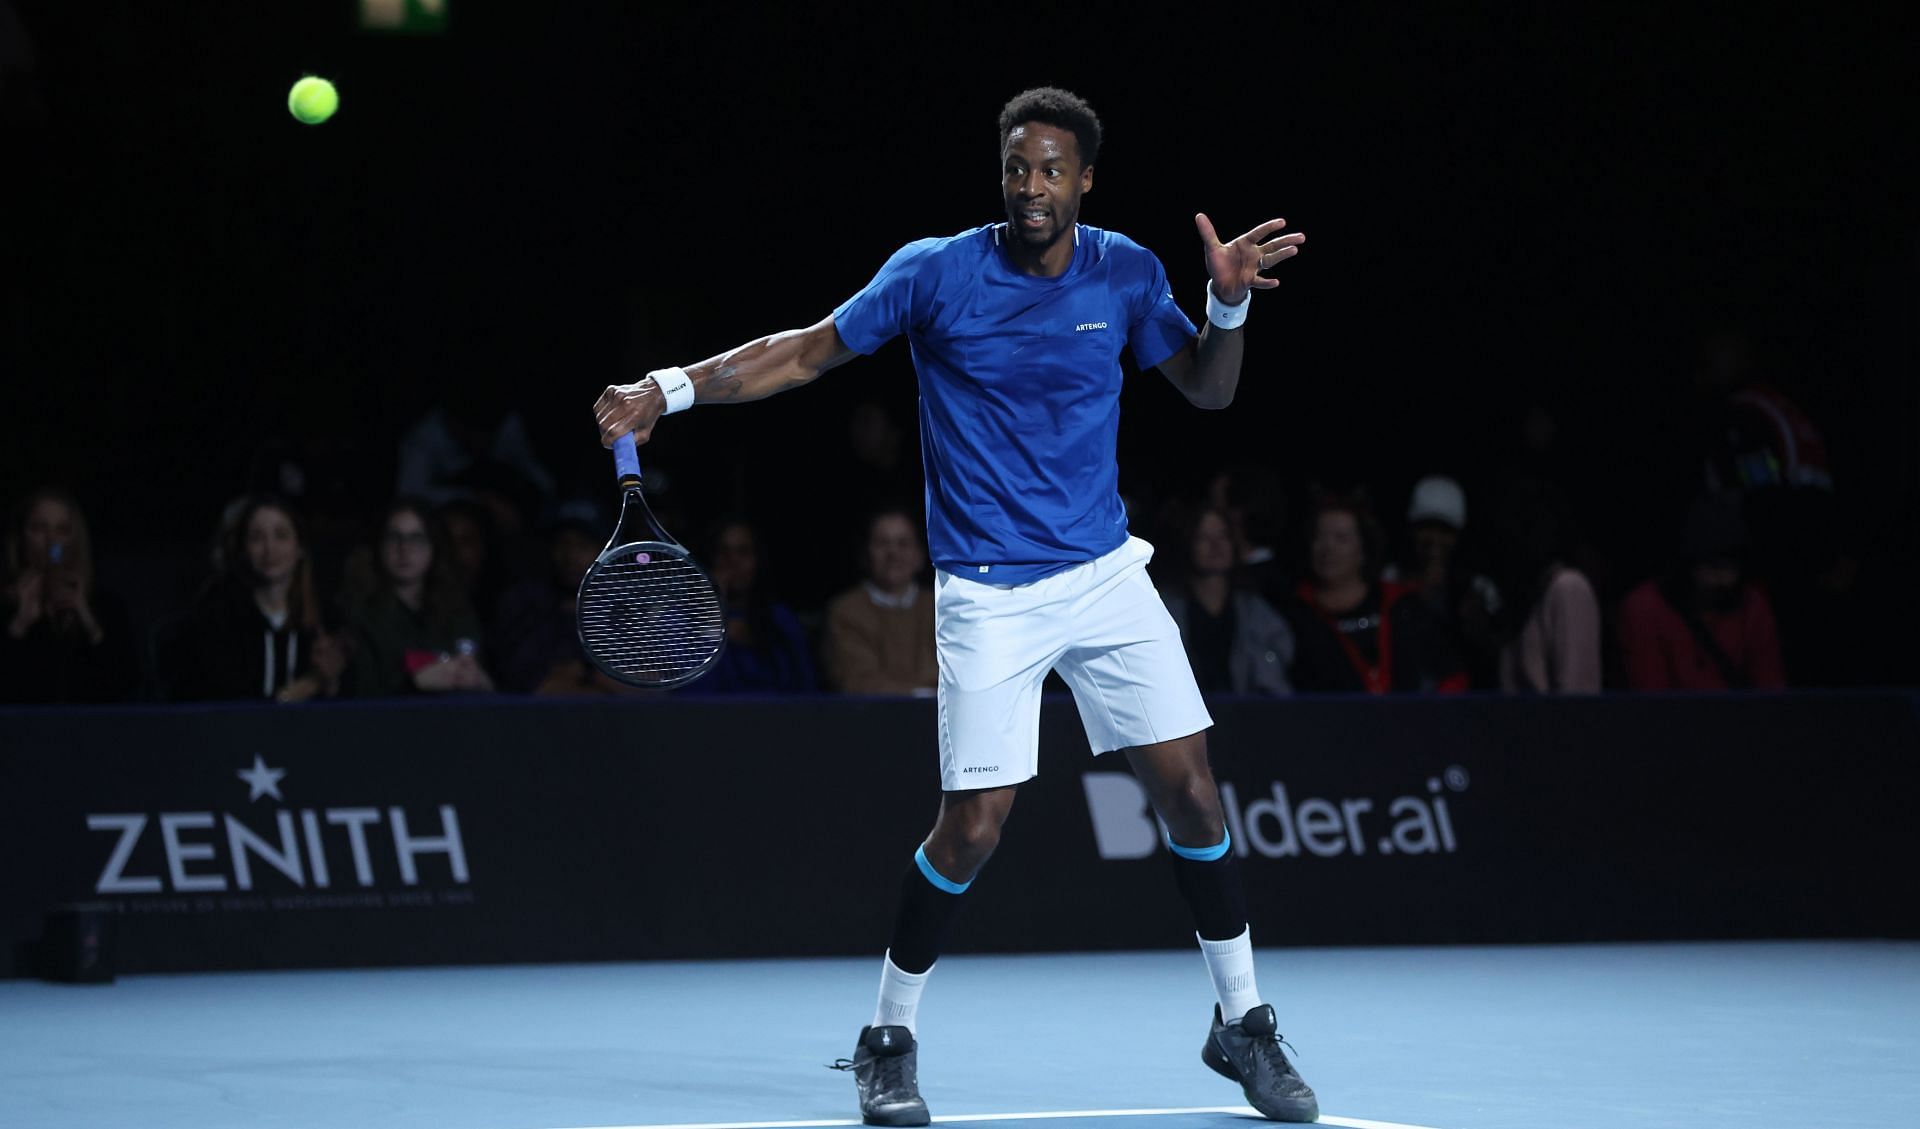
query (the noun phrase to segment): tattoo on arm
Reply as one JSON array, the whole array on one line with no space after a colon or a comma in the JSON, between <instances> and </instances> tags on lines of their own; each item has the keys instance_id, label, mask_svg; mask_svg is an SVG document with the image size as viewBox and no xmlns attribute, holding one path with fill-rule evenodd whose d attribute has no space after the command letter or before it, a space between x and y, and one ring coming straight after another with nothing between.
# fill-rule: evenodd
<instances>
[{"instance_id":1,"label":"tattoo on arm","mask_svg":"<svg viewBox=\"0 0 1920 1129\"><path fill-rule=\"evenodd\" d=\"M732 365L723 365L707 380L707 387L712 390L718 399L731 401L737 398L741 390L742 383L737 374L737 367Z\"/></svg>"}]
</instances>

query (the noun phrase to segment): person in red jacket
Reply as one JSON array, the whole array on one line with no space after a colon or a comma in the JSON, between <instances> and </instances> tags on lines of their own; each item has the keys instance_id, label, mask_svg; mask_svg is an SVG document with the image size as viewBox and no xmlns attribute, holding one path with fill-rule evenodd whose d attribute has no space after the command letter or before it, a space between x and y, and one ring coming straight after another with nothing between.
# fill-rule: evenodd
<instances>
[{"instance_id":1,"label":"person in red jacket","mask_svg":"<svg viewBox=\"0 0 1920 1129\"><path fill-rule=\"evenodd\" d=\"M1456 693L1467 689L1467 674L1436 619L1414 587L1378 580L1384 539L1367 503L1359 497L1331 495L1318 500L1309 519L1309 576L1282 609L1296 639L1295 658L1289 672L1294 689L1305 692L1386 694L1408 692Z\"/></svg>"},{"instance_id":2,"label":"person in red jacket","mask_svg":"<svg viewBox=\"0 0 1920 1129\"><path fill-rule=\"evenodd\" d=\"M1682 566L1669 576L1646 581L1629 593L1622 604L1620 619L1621 652L1629 688L1642 691L1680 690L1779 689L1785 686L1780 645L1771 605L1762 589L1746 580L1741 561L1748 542L1736 499L1708 494L1694 504L1683 541Z\"/></svg>"}]
</instances>

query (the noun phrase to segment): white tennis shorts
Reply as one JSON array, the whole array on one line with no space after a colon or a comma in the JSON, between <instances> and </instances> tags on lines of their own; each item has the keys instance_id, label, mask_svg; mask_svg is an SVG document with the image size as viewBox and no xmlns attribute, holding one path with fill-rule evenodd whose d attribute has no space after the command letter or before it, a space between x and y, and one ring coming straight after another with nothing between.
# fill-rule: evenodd
<instances>
[{"instance_id":1,"label":"white tennis shorts","mask_svg":"<svg viewBox=\"0 0 1920 1129\"><path fill-rule=\"evenodd\" d=\"M1022 783L1038 773L1038 726L1042 685L1049 671L1057 669L1073 693L1092 751L1096 754L1192 735L1212 725L1194 678L1178 630L1144 569L1154 550L1147 542L1133 538L1101 557L1023 585L999 586L944 572L935 573L935 611L938 666L938 719L942 788L950 792Z\"/></svg>"}]
</instances>

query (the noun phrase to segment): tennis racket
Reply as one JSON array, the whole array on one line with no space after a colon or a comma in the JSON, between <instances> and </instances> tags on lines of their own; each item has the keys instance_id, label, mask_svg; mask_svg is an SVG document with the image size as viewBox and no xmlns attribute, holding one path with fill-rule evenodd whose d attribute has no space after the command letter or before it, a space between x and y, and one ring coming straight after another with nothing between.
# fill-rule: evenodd
<instances>
[{"instance_id":1,"label":"tennis racket","mask_svg":"<svg viewBox=\"0 0 1920 1129\"><path fill-rule=\"evenodd\" d=\"M724 614L716 588L686 550L664 531L644 501L636 443L629 432L612 445L624 501L621 516L609 543L583 578L577 597L577 630L584 652L595 667L613 679L631 686L664 689L691 683L712 668L725 648Z\"/></svg>"}]
</instances>

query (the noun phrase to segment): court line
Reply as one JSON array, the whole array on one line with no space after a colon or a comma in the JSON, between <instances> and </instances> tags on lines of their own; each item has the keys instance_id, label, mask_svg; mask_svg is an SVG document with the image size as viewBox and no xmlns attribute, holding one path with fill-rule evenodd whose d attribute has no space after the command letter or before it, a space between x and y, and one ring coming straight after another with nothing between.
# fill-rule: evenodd
<instances>
[{"instance_id":1,"label":"court line","mask_svg":"<svg viewBox=\"0 0 1920 1129\"><path fill-rule=\"evenodd\" d=\"M936 1116L931 1119L935 1124L1002 1121L1025 1121L1216 1113L1258 1116L1257 1111L1247 1106L1200 1107L1057 1111ZM781 1120L580 1127L575 1129L834 1129L863 1125L859 1120ZM1401 1123L1323 1115L1316 1124L1339 1126L1345 1129L1433 1129L1430 1127Z\"/></svg>"}]
</instances>

